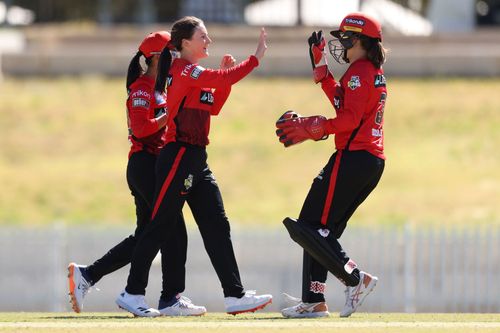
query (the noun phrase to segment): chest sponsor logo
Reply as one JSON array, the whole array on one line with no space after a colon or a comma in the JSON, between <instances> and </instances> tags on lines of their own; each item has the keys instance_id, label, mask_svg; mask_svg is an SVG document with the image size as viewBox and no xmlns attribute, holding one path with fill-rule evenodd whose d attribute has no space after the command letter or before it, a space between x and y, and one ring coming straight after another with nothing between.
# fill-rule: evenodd
<instances>
[{"instance_id":1,"label":"chest sponsor logo","mask_svg":"<svg viewBox=\"0 0 500 333\"><path fill-rule=\"evenodd\" d=\"M201 91L200 98L200 102L204 104L213 105L214 101L214 97L212 93L207 91Z\"/></svg>"},{"instance_id":2,"label":"chest sponsor logo","mask_svg":"<svg viewBox=\"0 0 500 333\"><path fill-rule=\"evenodd\" d=\"M195 80L199 78L200 75L204 70L205 69L199 66L196 66L192 71L190 77L191 75L191 78L195 79Z\"/></svg>"},{"instance_id":3,"label":"chest sponsor logo","mask_svg":"<svg viewBox=\"0 0 500 333\"><path fill-rule=\"evenodd\" d=\"M340 109L341 105L341 98L338 96L334 96L334 97L333 101L334 107L336 110Z\"/></svg>"},{"instance_id":4,"label":"chest sponsor logo","mask_svg":"<svg viewBox=\"0 0 500 333\"><path fill-rule=\"evenodd\" d=\"M385 87L386 85L386 79L384 75L376 75L374 81L374 86L377 88L381 87Z\"/></svg>"},{"instance_id":5,"label":"chest sponsor logo","mask_svg":"<svg viewBox=\"0 0 500 333\"><path fill-rule=\"evenodd\" d=\"M149 109L150 104L149 101L149 100L142 98L133 98L132 101L132 107L141 107Z\"/></svg>"},{"instance_id":6,"label":"chest sponsor logo","mask_svg":"<svg viewBox=\"0 0 500 333\"><path fill-rule=\"evenodd\" d=\"M352 90L354 90L360 87L361 87L361 82L359 76L351 76L351 77L348 83L347 82L348 87Z\"/></svg>"}]
</instances>

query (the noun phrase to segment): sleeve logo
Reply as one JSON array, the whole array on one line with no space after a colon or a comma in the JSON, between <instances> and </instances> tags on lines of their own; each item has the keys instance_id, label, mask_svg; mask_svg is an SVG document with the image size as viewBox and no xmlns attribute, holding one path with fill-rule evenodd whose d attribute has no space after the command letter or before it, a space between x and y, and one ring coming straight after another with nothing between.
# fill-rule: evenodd
<instances>
[{"instance_id":1,"label":"sleeve logo","mask_svg":"<svg viewBox=\"0 0 500 333\"><path fill-rule=\"evenodd\" d=\"M360 87L361 87L361 82L359 76L351 76L351 78L347 85L352 90L354 90Z\"/></svg>"},{"instance_id":2,"label":"sleeve logo","mask_svg":"<svg viewBox=\"0 0 500 333\"><path fill-rule=\"evenodd\" d=\"M381 87L385 87L386 85L386 79L384 75L376 75L375 78L374 82L374 86L377 88Z\"/></svg>"},{"instance_id":3,"label":"sleeve logo","mask_svg":"<svg viewBox=\"0 0 500 333\"><path fill-rule=\"evenodd\" d=\"M194 79L198 79L200 75L204 70L204 68L200 66L196 66L191 72L190 76Z\"/></svg>"},{"instance_id":4,"label":"sleeve logo","mask_svg":"<svg viewBox=\"0 0 500 333\"><path fill-rule=\"evenodd\" d=\"M148 109L149 109L150 104L149 101L143 98L133 98L132 101L132 107L142 107Z\"/></svg>"}]
</instances>

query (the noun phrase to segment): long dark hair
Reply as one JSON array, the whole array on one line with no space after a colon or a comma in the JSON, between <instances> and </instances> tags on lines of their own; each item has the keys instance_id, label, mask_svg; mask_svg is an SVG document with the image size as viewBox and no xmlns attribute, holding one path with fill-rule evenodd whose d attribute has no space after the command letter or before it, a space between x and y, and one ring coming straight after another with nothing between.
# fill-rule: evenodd
<instances>
[{"instance_id":1,"label":"long dark hair","mask_svg":"<svg viewBox=\"0 0 500 333\"><path fill-rule=\"evenodd\" d=\"M137 80L137 78L145 72L140 63L140 58L144 54L140 51L139 50L131 60L129 65L127 74L126 85L127 91L130 90L130 86ZM145 59L146 65L150 66L151 62L151 57Z\"/></svg>"},{"instance_id":2,"label":"long dark hair","mask_svg":"<svg viewBox=\"0 0 500 333\"><path fill-rule=\"evenodd\" d=\"M167 46L163 50L160 56L156 81L155 86L155 91L161 93L165 90L165 86L172 59L169 46L174 48L178 51L182 51L182 41L185 39L191 39L196 29L197 28L204 23L201 19L191 16L186 16L174 22L171 32L171 40Z\"/></svg>"},{"instance_id":3,"label":"long dark hair","mask_svg":"<svg viewBox=\"0 0 500 333\"><path fill-rule=\"evenodd\" d=\"M386 57L386 50L383 46L380 40L376 38L372 38L364 35L358 35L361 42L362 47L367 51L367 57L370 62L378 69L382 66L385 61Z\"/></svg>"}]
</instances>

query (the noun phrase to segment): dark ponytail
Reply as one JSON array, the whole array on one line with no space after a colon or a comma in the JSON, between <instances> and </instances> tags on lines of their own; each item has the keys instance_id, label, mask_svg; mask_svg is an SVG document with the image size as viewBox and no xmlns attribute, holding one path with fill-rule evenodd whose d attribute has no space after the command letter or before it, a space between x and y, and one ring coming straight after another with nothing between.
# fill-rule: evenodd
<instances>
[{"instance_id":1,"label":"dark ponytail","mask_svg":"<svg viewBox=\"0 0 500 333\"><path fill-rule=\"evenodd\" d=\"M367 51L367 57L370 62L378 69L382 66L385 61L386 57L386 51L382 44L380 40L363 35L359 36L361 42L362 47Z\"/></svg>"},{"instance_id":2,"label":"dark ponytail","mask_svg":"<svg viewBox=\"0 0 500 333\"><path fill-rule=\"evenodd\" d=\"M129 90L131 85L135 82L140 75L144 73L144 69L142 67L140 63L140 57L144 54L140 51L138 51L134 57L132 59L129 65L128 70L126 82L126 85L127 91Z\"/></svg>"},{"instance_id":3,"label":"dark ponytail","mask_svg":"<svg viewBox=\"0 0 500 333\"><path fill-rule=\"evenodd\" d=\"M162 51L159 60L156 80L155 85L155 92L162 93L164 92L167 78L168 76L172 60L172 56L170 50L168 46L165 46Z\"/></svg>"}]
</instances>

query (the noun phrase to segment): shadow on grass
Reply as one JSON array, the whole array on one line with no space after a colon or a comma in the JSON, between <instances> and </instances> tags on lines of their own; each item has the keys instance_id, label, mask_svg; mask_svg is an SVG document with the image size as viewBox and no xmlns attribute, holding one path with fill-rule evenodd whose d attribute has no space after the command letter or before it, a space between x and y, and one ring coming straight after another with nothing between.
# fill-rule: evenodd
<instances>
[{"instance_id":1,"label":"shadow on grass","mask_svg":"<svg viewBox=\"0 0 500 333\"><path fill-rule=\"evenodd\" d=\"M40 317L41 319L62 320L107 320L114 319L127 320L131 320L136 319L135 317L127 315L102 315L97 316L93 315L84 316L78 315L67 315L65 316L46 316Z\"/></svg>"}]
</instances>

